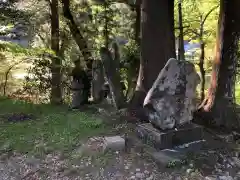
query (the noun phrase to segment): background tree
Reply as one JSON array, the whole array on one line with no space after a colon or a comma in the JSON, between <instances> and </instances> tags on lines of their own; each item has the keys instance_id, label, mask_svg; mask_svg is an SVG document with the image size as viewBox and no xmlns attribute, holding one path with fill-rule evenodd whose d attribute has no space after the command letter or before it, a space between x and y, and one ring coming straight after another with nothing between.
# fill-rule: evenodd
<instances>
[{"instance_id":1,"label":"background tree","mask_svg":"<svg viewBox=\"0 0 240 180\"><path fill-rule=\"evenodd\" d=\"M59 56L59 50L60 52L59 43L60 39L59 22L58 3L58 0L51 0L53 1L49 2L51 11L51 49L56 53L56 57L53 57L52 60L51 71L52 75L51 82L52 86L51 91L51 102L55 104L61 104L62 102L62 97L61 78L62 74L61 73L61 60Z\"/></svg>"},{"instance_id":2,"label":"background tree","mask_svg":"<svg viewBox=\"0 0 240 180\"><path fill-rule=\"evenodd\" d=\"M216 44L216 52L215 57L213 63L213 67L211 81L211 85L209 89L207 98L205 100L202 105L203 110L212 113L212 117L217 125L222 125L226 127L232 128L239 124L238 119L234 110L235 108L235 86L236 72L237 56L239 41L239 26L237 22L240 18L239 14L237 12L237 7L240 5L238 0L232 1L221 0L220 7L219 23L218 30L218 34Z\"/></svg>"},{"instance_id":3,"label":"background tree","mask_svg":"<svg viewBox=\"0 0 240 180\"><path fill-rule=\"evenodd\" d=\"M132 100L132 106L142 106L144 98L147 92L151 87L157 76L169 58L176 57L175 52L174 24L174 0L160 1L155 0L151 1L142 0L142 12L141 35L141 53L142 63L140 63L139 73L138 77L137 84L134 96ZM163 8L160 11L159 7Z\"/></svg>"}]
</instances>

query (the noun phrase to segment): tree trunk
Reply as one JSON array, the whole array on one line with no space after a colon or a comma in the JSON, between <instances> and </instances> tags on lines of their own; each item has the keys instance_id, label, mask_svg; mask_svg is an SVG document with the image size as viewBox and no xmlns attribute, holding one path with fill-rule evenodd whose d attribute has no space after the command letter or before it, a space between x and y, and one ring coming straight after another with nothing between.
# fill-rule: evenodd
<instances>
[{"instance_id":1,"label":"tree trunk","mask_svg":"<svg viewBox=\"0 0 240 180\"><path fill-rule=\"evenodd\" d=\"M86 41L78 28L77 24L76 23L70 10L70 4L69 0L62 0L63 8L64 17L69 20L68 25L72 35L76 42L83 56L85 61L87 62L91 59L89 59L91 56L91 52L90 52Z\"/></svg>"},{"instance_id":2,"label":"tree trunk","mask_svg":"<svg viewBox=\"0 0 240 180\"><path fill-rule=\"evenodd\" d=\"M108 14L109 16L109 12L108 8L109 10L109 5L107 1L105 1L104 4L104 20L105 18L104 25L104 37L105 43L104 41L105 45L105 46L108 50L109 42L109 26L108 28L109 23L109 19Z\"/></svg>"},{"instance_id":3,"label":"tree trunk","mask_svg":"<svg viewBox=\"0 0 240 180\"><path fill-rule=\"evenodd\" d=\"M236 74L235 70L236 66L238 45L239 35L239 29L237 29L237 25L239 18L238 7L240 7L240 3L239 0L234 0L230 1L226 0L221 0L218 33L216 44L216 54L214 59L212 72L211 85L208 92L208 96L202 105L204 111L212 113L212 117L217 126L224 126L230 128L234 128L238 124L235 112L234 111L235 104L234 100L235 84L235 78Z\"/></svg>"},{"instance_id":4,"label":"tree trunk","mask_svg":"<svg viewBox=\"0 0 240 180\"><path fill-rule=\"evenodd\" d=\"M51 72L52 74L52 80L51 85L52 83L51 94L51 103L56 104L61 104L62 102L62 98L61 79L61 61L59 57L58 59L59 51L59 23L58 4L58 0L52 0L51 4L50 2L51 10L51 49L55 52L57 57L54 57L52 60Z\"/></svg>"},{"instance_id":5,"label":"tree trunk","mask_svg":"<svg viewBox=\"0 0 240 180\"><path fill-rule=\"evenodd\" d=\"M201 20L200 27L199 39L200 41L200 55L199 66L202 80L201 78L201 103L204 100L205 96L205 71L204 66L205 50L205 43L203 39L204 39L204 26L207 19L210 14L218 7L220 6L216 6L212 8L205 16L206 17L201 16L200 19Z\"/></svg>"},{"instance_id":6,"label":"tree trunk","mask_svg":"<svg viewBox=\"0 0 240 180\"><path fill-rule=\"evenodd\" d=\"M200 44L200 58L199 65L201 76L201 103L204 100L205 96L205 72L204 65L205 49L205 44L201 39Z\"/></svg>"},{"instance_id":7,"label":"tree trunk","mask_svg":"<svg viewBox=\"0 0 240 180\"><path fill-rule=\"evenodd\" d=\"M184 42L183 24L182 15L182 0L178 0L178 9L179 25L179 32L180 30L178 41L179 41L178 44L178 59L180 60L184 60L185 58Z\"/></svg>"},{"instance_id":8,"label":"tree trunk","mask_svg":"<svg viewBox=\"0 0 240 180\"><path fill-rule=\"evenodd\" d=\"M130 105L132 107L142 107L144 99L148 90L152 87L153 83L164 66L168 60L168 59L176 57L175 52L175 47L174 24L174 0L150 0L142 0L142 8L141 31L141 56L139 72L137 83L134 95Z\"/></svg>"},{"instance_id":9,"label":"tree trunk","mask_svg":"<svg viewBox=\"0 0 240 180\"><path fill-rule=\"evenodd\" d=\"M141 28L140 30L141 26L141 1L143 0L137 0L136 2L135 9L136 15L135 19L136 17L135 22L135 40L138 46L139 45L140 47L140 34Z\"/></svg>"}]
</instances>

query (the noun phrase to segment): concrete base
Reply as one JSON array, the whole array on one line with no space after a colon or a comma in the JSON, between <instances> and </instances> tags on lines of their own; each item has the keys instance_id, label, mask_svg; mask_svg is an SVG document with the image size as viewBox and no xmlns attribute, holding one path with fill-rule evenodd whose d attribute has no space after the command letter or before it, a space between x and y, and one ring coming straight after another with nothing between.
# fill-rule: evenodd
<instances>
[{"instance_id":1,"label":"concrete base","mask_svg":"<svg viewBox=\"0 0 240 180\"><path fill-rule=\"evenodd\" d=\"M165 150L151 152L150 154L157 164L161 165L162 166L168 166L172 163L181 165L184 161L182 161L186 159L188 153L191 152L197 153L201 150L202 146L204 143L204 141L197 141L197 142L189 144L187 144L187 147L176 147L172 149L163 149Z\"/></svg>"},{"instance_id":2,"label":"concrete base","mask_svg":"<svg viewBox=\"0 0 240 180\"><path fill-rule=\"evenodd\" d=\"M166 131L159 130L155 128L149 123L144 123L146 124L142 124L138 125L137 130L137 136L145 143L153 147L157 150L159 150L171 148L184 144L196 141L202 140L203 138L203 130L201 126L194 124L187 124L178 128L179 129L164 130Z\"/></svg>"}]
</instances>

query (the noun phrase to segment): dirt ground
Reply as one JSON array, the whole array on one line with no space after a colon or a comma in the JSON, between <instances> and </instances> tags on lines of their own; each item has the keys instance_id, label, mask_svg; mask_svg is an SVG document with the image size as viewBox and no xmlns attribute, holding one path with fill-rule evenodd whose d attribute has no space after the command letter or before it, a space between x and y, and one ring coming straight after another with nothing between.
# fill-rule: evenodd
<instances>
[{"instance_id":1,"label":"dirt ground","mask_svg":"<svg viewBox=\"0 0 240 180\"><path fill-rule=\"evenodd\" d=\"M22 154L12 151L5 151L0 154L0 180L135 180L185 180L185 179L192 180L240 180L240 169L239 144L232 138L227 135L220 137L206 131L204 135L205 142L200 151L190 153L182 164L176 164L166 167L156 163L149 154L149 149L136 138L135 133L136 124L127 124L119 119L118 115L114 116L107 112L103 112L103 108L99 110L103 116L111 116L112 132L105 135L121 135L128 134L129 139L131 140L127 147L124 151L109 151L104 153L96 148L99 145L101 137L90 138L84 142L81 142L82 145L73 149L69 152L61 152L57 151L37 157L32 157L28 154ZM83 151L84 147L90 144L95 144L93 149Z\"/></svg>"},{"instance_id":2,"label":"dirt ground","mask_svg":"<svg viewBox=\"0 0 240 180\"><path fill-rule=\"evenodd\" d=\"M234 148L233 144L231 144L218 140L213 136L206 132L205 135L206 143L200 152L191 154L183 164L170 167L164 167L158 164L149 156L147 148L139 141L133 137L132 142L127 151L102 153L96 152L84 154L80 152L82 147L78 147L71 152L54 152L40 158L30 157L26 154L20 154L13 152L6 152L0 155L0 180L48 180L91 180L128 180L135 179L158 180L168 180L195 179L199 180L204 179L222 179L227 180L236 179L236 180L240 179L240 169L239 150ZM91 138L84 144L91 143L97 139Z\"/></svg>"}]
</instances>

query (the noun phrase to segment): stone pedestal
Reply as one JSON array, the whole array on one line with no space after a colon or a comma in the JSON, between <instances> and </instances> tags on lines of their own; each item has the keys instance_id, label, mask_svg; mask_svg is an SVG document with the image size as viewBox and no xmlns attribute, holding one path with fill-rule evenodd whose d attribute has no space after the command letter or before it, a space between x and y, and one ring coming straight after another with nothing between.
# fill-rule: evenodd
<instances>
[{"instance_id":1,"label":"stone pedestal","mask_svg":"<svg viewBox=\"0 0 240 180\"><path fill-rule=\"evenodd\" d=\"M165 130L165 131L157 129L150 123L144 123L146 124L142 124L138 125L137 130L137 136L145 143L153 147L157 150L168 149L166 148L171 148L188 143L201 140L203 139L203 130L201 126L192 123L183 125L183 126L173 129L169 130Z\"/></svg>"}]
</instances>

